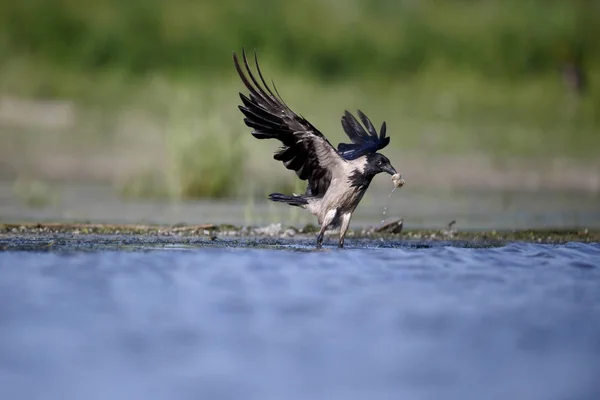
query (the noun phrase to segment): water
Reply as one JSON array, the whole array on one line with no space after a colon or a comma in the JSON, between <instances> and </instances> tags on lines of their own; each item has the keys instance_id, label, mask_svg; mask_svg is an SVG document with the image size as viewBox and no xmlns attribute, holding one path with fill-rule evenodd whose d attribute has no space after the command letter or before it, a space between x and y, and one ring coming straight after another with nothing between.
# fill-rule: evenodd
<instances>
[{"instance_id":1,"label":"water","mask_svg":"<svg viewBox=\"0 0 600 400\"><path fill-rule=\"evenodd\" d=\"M386 208L385 219L403 219L405 229L446 229L450 221L455 220L457 230L564 229L581 228L600 229L600 196L567 190L555 191L513 192L423 189L415 188L408 183L390 195L392 185L388 178L380 177L370 187L353 216L351 223L351 228L360 228L378 225L382 218L382 211ZM0 222L64 222L68 221L102 223L202 224L267 225L271 223L279 223L301 227L309 223L315 225L316 219L309 213L294 207L259 199L253 202L243 199L236 201L173 201L157 199L123 199L113 186L96 184L53 184L47 204L36 206L28 204L26 199L18 196L13 187L13 183L0 180Z\"/></svg>"},{"instance_id":2,"label":"water","mask_svg":"<svg viewBox=\"0 0 600 400\"><path fill-rule=\"evenodd\" d=\"M388 196L388 200L387 200L382 213L382 219L381 224L382 226L385 222L386 215L387 213L389 200L394 192L397 188L398 187L394 187Z\"/></svg>"},{"instance_id":3,"label":"water","mask_svg":"<svg viewBox=\"0 0 600 400\"><path fill-rule=\"evenodd\" d=\"M430 248L355 248L314 252L300 245L278 250L247 248L197 248L162 250L145 248L123 251L0 252L0 399L145 399L464 399L598 399L600 390L600 244L571 244L561 246L516 244L495 248L461 248L436 245Z\"/></svg>"}]
</instances>

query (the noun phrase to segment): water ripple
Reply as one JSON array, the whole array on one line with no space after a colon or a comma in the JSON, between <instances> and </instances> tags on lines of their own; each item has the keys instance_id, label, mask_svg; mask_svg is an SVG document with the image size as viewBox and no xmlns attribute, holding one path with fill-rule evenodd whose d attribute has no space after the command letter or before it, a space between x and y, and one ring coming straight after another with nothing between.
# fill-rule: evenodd
<instances>
[{"instance_id":1,"label":"water ripple","mask_svg":"<svg viewBox=\"0 0 600 400\"><path fill-rule=\"evenodd\" d=\"M515 243L496 248L460 248L448 246L379 248L307 252L217 248L177 251L56 253L0 252L0 398L34 399L45 397L65 399L195 399L200 398L249 399L401 399L596 399L600 394L597 372L600 367L600 244L539 245Z\"/></svg>"}]
</instances>

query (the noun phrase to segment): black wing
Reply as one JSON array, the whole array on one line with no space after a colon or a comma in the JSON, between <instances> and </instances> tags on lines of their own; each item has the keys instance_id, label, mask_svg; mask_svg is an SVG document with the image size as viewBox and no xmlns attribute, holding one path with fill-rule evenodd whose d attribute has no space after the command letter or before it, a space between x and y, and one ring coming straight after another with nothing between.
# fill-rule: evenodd
<instances>
[{"instance_id":1,"label":"black wing","mask_svg":"<svg viewBox=\"0 0 600 400\"><path fill-rule=\"evenodd\" d=\"M283 146L274 154L274 159L282 161L287 169L295 171L298 177L303 180L308 180L307 193L315 197L323 196L331 181L332 175L332 170L342 163L346 162L324 136L308 121L295 113L285 104L274 85L276 96L266 83L261 73L256 55L255 60L256 68L264 89L254 76L249 67L244 50L242 54L245 69L250 79L247 78L238 61L237 55L233 52L233 58L236 69L241 79L249 91L249 98L240 92L243 105L237 106L245 116L244 121L247 126L253 128L252 135L259 139L276 139L282 142Z\"/></svg>"},{"instance_id":2,"label":"black wing","mask_svg":"<svg viewBox=\"0 0 600 400\"><path fill-rule=\"evenodd\" d=\"M386 121L383 122L379 134L367 116L358 109L358 114L366 129L362 126L352 114L346 110L344 115L341 120L342 126L345 132L353 143L340 143L338 146L338 151L343 158L347 160L351 160L370 153L374 153L386 147L390 143L390 138L386 136Z\"/></svg>"}]
</instances>

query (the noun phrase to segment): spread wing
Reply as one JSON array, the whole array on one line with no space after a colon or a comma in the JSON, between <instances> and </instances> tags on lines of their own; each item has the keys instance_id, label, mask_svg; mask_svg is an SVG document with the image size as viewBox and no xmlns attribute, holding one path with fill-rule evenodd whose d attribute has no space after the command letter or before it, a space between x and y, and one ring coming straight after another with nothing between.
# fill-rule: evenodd
<instances>
[{"instance_id":1,"label":"spread wing","mask_svg":"<svg viewBox=\"0 0 600 400\"><path fill-rule=\"evenodd\" d=\"M257 58L255 53L256 69L264 88L257 80L249 67L244 50L242 54L245 69L250 79L250 81L242 69L235 53L233 55L234 64L239 75L249 92L249 97L240 93L243 105L237 106L245 116L244 121L248 127L253 128L252 135L259 139L276 139L282 142L282 147L274 154L274 159L282 161L287 169L295 171L298 177L303 180L308 180L307 194L318 197L323 195L331 183L333 169L346 162L324 136L309 122L301 116L293 112L282 99L273 83L274 94L265 81L260 70Z\"/></svg>"},{"instance_id":2,"label":"spread wing","mask_svg":"<svg viewBox=\"0 0 600 400\"><path fill-rule=\"evenodd\" d=\"M352 114L346 110L344 115L341 120L342 126L345 132L352 142L351 144L341 142L338 146L338 151L344 159L351 160L370 153L374 153L386 147L390 143L390 138L386 136L386 125L385 120L382 124L379 135L367 116L358 109L358 114L366 129L362 126Z\"/></svg>"}]
</instances>

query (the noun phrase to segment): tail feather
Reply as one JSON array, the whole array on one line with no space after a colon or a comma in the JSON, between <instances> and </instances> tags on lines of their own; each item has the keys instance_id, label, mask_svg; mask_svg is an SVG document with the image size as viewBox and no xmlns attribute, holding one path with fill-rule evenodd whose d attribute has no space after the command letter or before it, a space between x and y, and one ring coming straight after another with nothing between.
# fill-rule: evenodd
<instances>
[{"instance_id":1,"label":"tail feather","mask_svg":"<svg viewBox=\"0 0 600 400\"><path fill-rule=\"evenodd\" d=\"M286 203L293 206L303 206L308 204L307 199L302 196L296 195L291 195L293 196L286 195L279 193L273 193L269 195L269 199L275 202L281 202Z\"/></svg>"}]
</instances>

